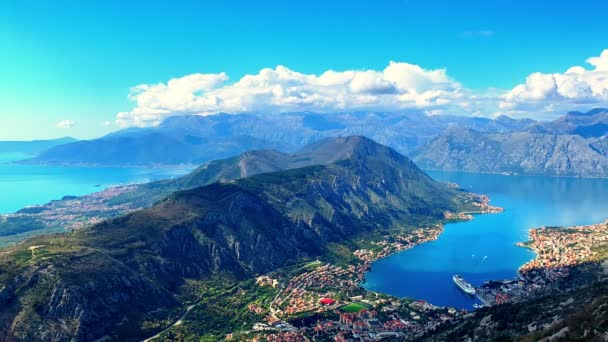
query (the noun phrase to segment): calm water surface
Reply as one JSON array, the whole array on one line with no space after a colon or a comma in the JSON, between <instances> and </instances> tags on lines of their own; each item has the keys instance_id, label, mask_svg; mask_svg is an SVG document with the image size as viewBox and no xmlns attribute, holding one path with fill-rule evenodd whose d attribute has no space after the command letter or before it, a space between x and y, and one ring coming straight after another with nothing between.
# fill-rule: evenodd
<instances>
[{"instance_id":1,"label":"calm water surface","mask_svg":"<svg viewBox=\"0 0 608 342\"><path fill-rule=\"evenodd\" d=\"M165 178L169 178L186 173L187 169L177 169L115 168L93 168L56 166L22 165L11 164L10 161L25 159L28 156L21 154L0 154L0 213L10 213L29 205L43 204L55 199L59 199L65 195L73 195L77 196L96 192L113 185L145 182Z\"/></svg>"},{"instance_id":2,"label":"calm water surface","mask_svg":"<svg viewBox=\"0 0 608 342\"><path fill-rule=\"evenodd\" d=\"M490 195L491 203L506 208L501 214L476 215L473 221L446 225L444 233L436 240L393 255L375 262L371 271L367 273L365 287L371 290L398 296L424 299L436 305L471 309L475 300L465 296L452 282L451 276L457 272L474 285L481 285L485 280L513 278L521 265L534 257L533 253L527 249L515 246L515 242L527 240L529 228L545 225L572 225L596 223L608 218L608 179L585 179L498 175L434 171L429 173L435 180L454 182L473 192Z\"/></svg>"}]
</instances>

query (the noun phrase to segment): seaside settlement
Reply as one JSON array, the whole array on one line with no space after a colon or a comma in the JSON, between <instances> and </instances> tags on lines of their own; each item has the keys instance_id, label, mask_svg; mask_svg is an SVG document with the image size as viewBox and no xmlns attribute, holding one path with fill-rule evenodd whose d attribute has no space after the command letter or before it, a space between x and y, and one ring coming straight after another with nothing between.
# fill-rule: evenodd
<instances>
[{"instance_id":1,"label":"seaside settlement","mask_svg":"<svg viewBox=\"0 0 608 342\"><path fill-rule=\"evenodd\" d=\"M127 201L119 203L114 203L115 199L123 195L133 192L138 186L133 184L116 186L85 196L65 196L59 200L55 200L43 205L30 206L10 214L0 214L0 227L11 230L15 227L27 226L33 231L48 233L61 232L77 229L96 224L104 220L126 214L141 208L140 204ZM18 242L29 236L26 234L18 234L8 237L0 237L0 246Z\"/></svg>"},{"instance_id":2,"label":"seaside settlement","mask_svg":"<svg viewBox=\"0 0 608 342\"><path fill-rule=\"evenodd\" d=\"M280 273L258 277L256 281L257 286L276 288L276 294L266 308L256 305L248 307L253 311L264 315L264 321L254 324L253 331L248 333L247 337L230 334L227 339L244 339L256 341L325 341L329 340L342 341L374 341L389 337L404 339L418 336L444 322L467 313L455 308L440 308L422 300L399 299L381 294L369 292L361 287L365 272L369 270L371 263L375 260L437 238L443 228L438 226L414 230L386 240L373 242L369 249L360 249L353 252L359 262L345 267L319 262L312 262L295 272L295 276L287 277Z\"/></svg>"},{"instance_id":3,"label":"seaside settlement","mask_svg":"<svg viewBox=\"0 0 608 342\"><path fill-rule=\"evenodd\" d=\"M356 261L343 264L335 264L317 261L291 268L275 271L255 279L254 291L264 294L264 298L248 305L247 310L256 318L248 323L250 329L230 332L223 337L228 340L244 341L375 341L390 338L394 340L414 340L444 324L472 314L466 310L453 307L439 307L423 300L394 297L365 290L361 285L373 261L413 247L418 244L437 239L443 230L443 226L437 225L409 230L374 241L366 241L366 247L351 251ZM476 295L484 305L494 305L524 299L540 290L567 267L591 259L596 255L592 246L606 242L606 224L563 229L565 237L555 229L538 229L531 232L529 247L537 250L538 256L536 260L522 267L520 278L511 280L489 281L476 289ZM479 196L479 211L466 213L444 213L446 220L471 220L474 213L499 213L502 209L490 205L487 196ZM555 264L547 264L548 260L562 260ZM564 241L571 241L568 247L562 248ZM260 298L258 294L250 298ZM531 267L538 264L540 268Z\"/></svg>"},{"instance_id":4,"label":"seaside settlement","mask_svg":"<svg viewBox=\"0 0 608 342\"><path fill-rule=\"evenodd\" d=\"M499 281L489 281L477 289L477 296L485 305L492 305L519 301L536 293L541 293L551 289L553 285L568 277L574 269L578 270L587 265L594 265L608 259L608 221L602 223L583 226L563 227L550 227L534 228L529 231L530 241L516 244L519 246L529 248L536 253L536 258L520 267L518 279Z\"/></svg>"},{"instance_id":5,"label":"seaside settlement","mask_svg":"<svg viewBox=\"0 0 608 342\"><path fill-rule=\"evenodd\" d=\"M375 341L391 338L395 340L414 340L444 323L453 321L471 314L466 310L450 307L439 307L422 300L397 298L383 294L370 292L361 287L365 272L369 270L373 261L437 238L444 229L441 225L409 230L396 236L387 236L382 240L370 242L368 247L355 250L353 254L357 261L346 265L337 265L317 261L311 262L298 268L273 272L255 279L255 286L271 293L267 300L251 304L247 308L258 320L252 324L250 330L228 333L224 338L228 340L279 341ZM565 228L545 227L530 230L530 242L518 244L536 251L537 257L521 267L518 279L489 281L476 289L476 295L484 305L492 305L523 300L546 289L553 283L566 276L571 268L589 262L596 262L608 258L608 221L601 224ZM482 198L479 212L497 213L503 210L489 205L489 199ZM445 213L446 219L464 220L473 219L470 213Z\"/></svg>"},{"instance_id":6,"label":"seaside settlement","mask_svg":"<svg viewBox=\"0 0 608 342\"><path fill-rule=\"evenodd\" d=\"M398 340L413 340L441 324L469 314L466 310L449 307L437 307L423 300L401 299L366 291L359 285L373 261L391 254L437 238L443 229L440 225L416 230L382 241L373 242L371 248L355 250L354 254L360 263L343 267L318 262L312 263L299 274L289 279L279 279L263 276L257 279L258 286L269 286L275 288L277 292L266 311L258 307L250 309L261 310L266 314L264 322L257 323L246 339L261 341L376 341L391 337ZM487 282L477 289L477 297L487 306L523 300L549 287L553 283L566 276L572 267L591 262L597 262L608 258L608 221L600 224L563 228L549 227L537 228L530 231L530 241L519 245L536 251L537 257L520 268L518 279ZM448 218L471 219L470 214L464 215L445 213ZM499 212L500 208L483 206L479 211ZM239 339L237 334L229 334L228 339Z\"/></svg>"}]
</instances>

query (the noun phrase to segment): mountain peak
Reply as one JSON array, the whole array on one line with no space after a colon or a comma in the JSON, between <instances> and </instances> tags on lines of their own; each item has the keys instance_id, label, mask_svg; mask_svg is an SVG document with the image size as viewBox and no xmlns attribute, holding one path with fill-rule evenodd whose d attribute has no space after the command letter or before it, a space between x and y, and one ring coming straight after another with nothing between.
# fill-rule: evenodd
<instances>
[{"instance_id":1,"label":"mountain peak","mask_svg":"<svg viewBox=\"0 0 608 342\"><path fill-rule=\"evenodd\" d=\"M373 155L391 154L398 155L398 153L390 148L364 136L357 135L345 136L340 137L323 139L307 146L298 151L296 155L305 156L320 161L318 164L324 164L354 157L359 158L366 156Z\"/></svg>"},{"instance_id":2,"label":"mountain peak","mask_svg":"<svg viewBox=\"0 0 608 342\"><path fill-rule=\"evenodd\" d=\"M565 115L570 116L577 116L581 117L586 116L592 116L603 113L607 113L608 112L608 108L594 108L586 112L572 111L569 112Z\"/></svg>"}]
</instances>

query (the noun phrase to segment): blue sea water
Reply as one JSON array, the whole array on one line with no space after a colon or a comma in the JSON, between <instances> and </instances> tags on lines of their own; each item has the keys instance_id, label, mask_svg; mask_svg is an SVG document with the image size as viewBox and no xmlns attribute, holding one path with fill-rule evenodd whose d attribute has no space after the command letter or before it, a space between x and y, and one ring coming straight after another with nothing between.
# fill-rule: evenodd
<instances>
[{"instance_id":1,"label":"blue sea water","mask_svg":"<svg viewBox=\"0 0 608 342\"><path fill-rule=\"evenodd\" d=\"M503 207L505 211L499 214L476 215L474 221L448 224L438 239L374 262L371 271L366 274L366 281L364 285L367 289L392 295L426 300L436 305L471 309L476 301L459 290L452 281L452 275L458 273L474 285L480 285L487 280L509 279L515 277L520 266L535 256L532 252L514 244L528 239L528 230L538 226L591 224L603 221L608 217L608 179L586 179L522 176L511 176L454 172L433 172L428 172L435 180L456 183L472 192L490 195L492 204Z\"/></svg>"},{"instance_id":2,"label":"blue sea water","mask_svg":"<svg viewBox=\"0 0 608 342\"><path fill-rule=\"evenodd\" d=\"M57 166L23 165L13 164L9 162L27 158L28 156L16 153L0 154L0 214L12 213L28 205L43 204L55 199L59 199L66 195L78 196L100 191L110 186L122 184L144 182L177 176L188 171L184 169L158 169L136 168L112 168L104 167L96 168Z\"/></svg>"}]
</instances>

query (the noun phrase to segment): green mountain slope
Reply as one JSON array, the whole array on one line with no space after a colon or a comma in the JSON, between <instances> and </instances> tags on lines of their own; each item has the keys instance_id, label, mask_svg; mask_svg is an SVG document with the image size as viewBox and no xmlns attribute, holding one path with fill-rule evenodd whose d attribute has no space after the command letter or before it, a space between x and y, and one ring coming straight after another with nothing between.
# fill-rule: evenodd
<instances>
[{"instance_id":1,"label":"green mountain slope","mask_svg":"<svg viewBox=\"0 0 608 342\"><path fill-rule=\"evenodd\" d=\"M362 137L350 137L331 144L333 151L346 144L350 145L338 160L332 163L263 174L174 193L151 208L140 211L68 234L37 237L0 253L0 303L4 309L0 313L0 339L91 340L102 338L113 340L136 340L153 332L175 319L184 302L196 298L191 289L219 279L240 280L311 258L334 259L336 246L353 249L356 239L416 225L440 222L445 210L469 209L470 196L434 181L418 169L413 162L393 150Z\"/></svg>"},{"instance_id":2,"label":"green mountain slope","mask_svg":"<svg viewBox=\"0 0 608 342\"><path fill-rule=\"evenodd\" d=\"M325 165L350 156L362 138L356 137L322 139L293 154L287 154L272 150L249 151L235 157L208 162L185 176L143 184L124 187L82 197L53 201L45 205L22 209L16 215L11 215L0 221L0 246L12 244L32 236L50 232L64 231L69 228L78 227L100 219L113 218L145 207L149 207L176 191L190 189L220 181L232 180L258 174L314 165ZM65 215L66 211L72 215Z\"/></svg>"}]
</instances>

